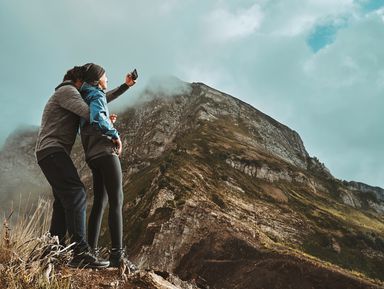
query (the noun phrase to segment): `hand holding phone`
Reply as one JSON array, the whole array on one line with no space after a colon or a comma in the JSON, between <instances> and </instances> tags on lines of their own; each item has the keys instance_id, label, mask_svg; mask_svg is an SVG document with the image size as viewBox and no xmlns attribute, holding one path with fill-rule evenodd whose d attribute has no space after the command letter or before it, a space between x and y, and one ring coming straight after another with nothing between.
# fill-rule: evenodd
<instances>
[{"instance_id":1,"label":"hand holding phone","mask_svg":"<svg viewBox=\"0 0 384 289\"><path fill-rule=\"evenodd\" d=\"M138 74L136 69L135 69L131 72L131 76L133 80L136 80L138 78Z\"/></svg>"},{"instance_id":2,"label":"hand holding phone","mask_svg":"<svg viewBox=\"0 0 384 289\"><path fill-rule=\"evenodd\" d=\"M133 71L126 76L126 80L125 83L130 87L134 85L135 84L135 80L138 78L138 74L136 69L133 70Z\"/></svg>"}]
</instances>

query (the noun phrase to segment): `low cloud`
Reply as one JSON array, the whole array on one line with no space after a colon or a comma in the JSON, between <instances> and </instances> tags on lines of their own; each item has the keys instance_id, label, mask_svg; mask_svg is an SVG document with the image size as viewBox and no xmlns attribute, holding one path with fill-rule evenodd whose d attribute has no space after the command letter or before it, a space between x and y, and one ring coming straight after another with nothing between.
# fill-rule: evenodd
<instances>
[{"instance_id":1,"label":"low cloud","mask_svg":"<svg viewBox=\"0 0 384 289\"><path fill-rule=\"evenodd\" d=\"M177 95L185 94L189 94L191 92L191 88L189 84L173 76L153 76L149 81L145 89L141 94L144 95L148 94L153 95L162 95L170 97Z\"/></svg>"}]
</instances>

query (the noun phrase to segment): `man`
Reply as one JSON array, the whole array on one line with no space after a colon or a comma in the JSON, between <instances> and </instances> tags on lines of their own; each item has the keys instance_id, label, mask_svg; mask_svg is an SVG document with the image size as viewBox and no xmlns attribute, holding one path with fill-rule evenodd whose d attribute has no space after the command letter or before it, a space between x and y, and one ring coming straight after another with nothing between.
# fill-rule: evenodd
<instances>
[{"instance_id":1,"label":"man","mask_svg":"<svg viewBox=\"0 0 384 289\"><path fill-rule=\"evenodd\" d=\"M65 237L67 230L72 243L74 241L74 257L68 265L72 267L104 268L110 266L108 261L99 260L91 253L85 237L86 192L84 186L70 157L70 152L75 141L79 126L80 116L89 121L89 107L83 100L78 90L82 84L82 75L85 68L77 66L67 72L62 83L56 88L54 93L48 101L44 110L35 150L37 161L52 188L54 199L53 210L50 231L51 235L58 236L61 244L65 244ZM124 92L135 83L131 75L127 75L124 84L106 94L108 101L112 101ZM120 151L122 145L120 139L115 142Z\"/></svg>"}]
</instances>

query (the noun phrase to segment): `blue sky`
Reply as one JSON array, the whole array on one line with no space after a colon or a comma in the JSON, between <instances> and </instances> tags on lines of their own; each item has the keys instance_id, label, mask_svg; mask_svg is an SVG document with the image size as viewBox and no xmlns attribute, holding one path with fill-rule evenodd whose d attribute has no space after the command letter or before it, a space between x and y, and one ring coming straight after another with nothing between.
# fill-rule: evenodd
<instances>
[{"instance_id":1,"label":"blue sky","mask_svg":"<svg viewBox=\"0 0 384 289\"><path fill-rule=\"evenodd\" d=\"M4 106L0 124L0 144L4 142L8 134L21 125L39 125L42 110L47 100L67 69L75 65L91 62L99 63L107 69L111 87L123 82L125 73L136 67L141 75L136 88L112 105L112 110L119 110L133 102L150 80L159 75L173 75L188 82L203 82L247 102L295 130L300 134L309 153L322 161L336 177L384 187L384 136L382 111L384 106L384 0L210 0L165 0L161 1L85 0L50 1L46 0L0 0L0 36L1 40L0 71L1 87L0 98Z\"/></svg>"}]
</instances>

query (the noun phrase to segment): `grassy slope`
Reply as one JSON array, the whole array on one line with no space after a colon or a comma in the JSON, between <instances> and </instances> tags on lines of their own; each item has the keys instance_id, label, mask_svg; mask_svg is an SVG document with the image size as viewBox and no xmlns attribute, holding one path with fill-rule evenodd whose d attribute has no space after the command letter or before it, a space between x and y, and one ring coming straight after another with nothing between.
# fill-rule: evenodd
<instances>
[{"instance_id":1,"label":"grassy slope","mask_svg":"<svg viewBox=\"0 0 384 289\"><path fill-rule=\"evenodd\" d=\"M124 188L126 193L125 231L130 233L126 236L126 242L133 252L140 246L144 244L150 245L159 228L146 229L147 224L155 220L159 223L168 221L176 207L180 208L196 189L196 184L190 180L196 177L195 171L203 173L205 178L203 186L208 198L222 210L231 210L231 199L237 198L249 203L269 207L277 212L274 217L282 223L286 222L295 226L295 222L305 224L298 229L299 241L276 237L277 236L257 227L258 220L241 220L255 227L271 241L271 249L281 248L292 249L304 258L313 256L325 263L330 262L348 270L355 271L357 275L363 274L368 277L384 280L384 274L381 269L383 258L377 252L384 252L384 226L383 219L371 212L364 212L342 204L336 190L341 184L337 181L322 179L315 180L324 186L326 190L315 194L305 186L298 184L281 181L271 184L249 176L229 166L225 161L231 155L241 156L260 165L264 163L273 168L278 169L299 170L286 163L271 156L259 149L238 141L237 135L247 135L247 129L239 125L233 125L230 120L223 119L213 122L203 122L197 130L187 132L176 139L177 147L167 152L159 159L152 162L150 166L130 177ZM176 192L176 198L152 216L148 217L153 198L164 187ZM234 180L245 193L233 195L233 191L229 192L223 184L229 180ZM276 192L286 198L283 202L272 192ZM248 212L244 212L244 216L236 216L245 219ZM309 172L300 172L308 175ZM366 253L362 254L363 249Z\"/></svg>"}]
</instances>

